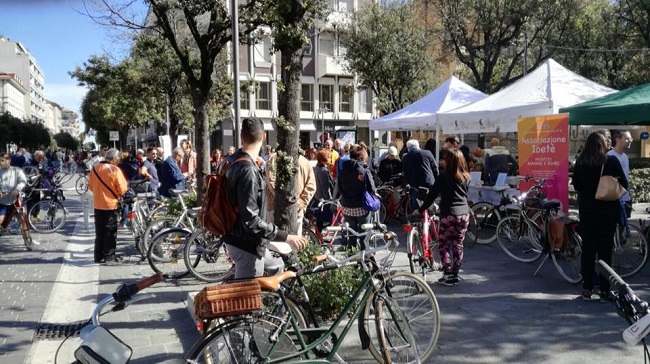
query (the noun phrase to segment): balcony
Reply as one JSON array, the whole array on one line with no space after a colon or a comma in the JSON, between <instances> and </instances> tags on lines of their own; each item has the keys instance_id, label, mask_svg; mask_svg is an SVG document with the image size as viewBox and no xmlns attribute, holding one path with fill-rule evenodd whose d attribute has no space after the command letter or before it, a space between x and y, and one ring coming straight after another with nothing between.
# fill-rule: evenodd
<instances>
[{"instance_id":1,"label":"balcony","mask_svg":"<svg viewBox=\"0 0 650 364\"><path fill-rule=\"evenodd\" d=\"M351 76L353 75L345 70L347 63L344 57L336 56L331 56L323 54L318 54L318 77L331 76Z\"/></svg>"}]
</instances>

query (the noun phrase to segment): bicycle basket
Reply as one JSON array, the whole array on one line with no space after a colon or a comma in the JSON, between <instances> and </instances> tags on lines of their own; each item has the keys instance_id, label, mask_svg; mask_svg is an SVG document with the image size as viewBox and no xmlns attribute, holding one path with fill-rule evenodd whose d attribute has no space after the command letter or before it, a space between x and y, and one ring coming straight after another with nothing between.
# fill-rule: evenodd
<instances>
[{"instance_id":1,"label":"bicycle basket","mask_svg":"<svg viewBox=\"0 0 650 364\"><path fill-rule=\"evenodd\" d=\"M200 319L221 317L244 314L261 309L262 305L261 298L261 288L259 283L255 279L250 281L217 285L203 288L195 297L194 302L195 317Z\"/></svg>"}]
</instances>

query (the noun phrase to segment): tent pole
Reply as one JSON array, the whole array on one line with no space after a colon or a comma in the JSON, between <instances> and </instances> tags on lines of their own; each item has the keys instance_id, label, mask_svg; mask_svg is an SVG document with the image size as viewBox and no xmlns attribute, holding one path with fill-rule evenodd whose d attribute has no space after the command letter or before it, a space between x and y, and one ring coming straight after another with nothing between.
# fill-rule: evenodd
<instances>
[{"instance_id":1,"label":"tent pole","mask_svg":"<svg viewBox=\"0 0 650 364\"><path fill-rule=\"evenodd\" d=\"M440 147L438 144L440 140L440 128L439 124L436 124L436 154L435 156L438 163L439 165L440 157Z\"/></svg>"}]
</instances>

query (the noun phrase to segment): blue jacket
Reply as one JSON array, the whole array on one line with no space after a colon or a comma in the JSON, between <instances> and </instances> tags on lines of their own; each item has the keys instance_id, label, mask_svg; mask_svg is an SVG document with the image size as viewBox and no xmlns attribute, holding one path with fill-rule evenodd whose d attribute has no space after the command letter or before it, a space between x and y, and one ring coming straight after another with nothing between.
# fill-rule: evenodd
<instances>
[{"instance_id":1,"label":"blue jacket","mask_svg":"<svg viewBox=\"0 0 650 364\"><path fill-rule=\"evenodd\" d=\"M170 189L184 189L184 177L176 161L170 156L164 160L162 164L161 173L159 177L160 182L160 186L159 191L160 195L167 197L171 197Z\"/></svg>"}]
</instances>

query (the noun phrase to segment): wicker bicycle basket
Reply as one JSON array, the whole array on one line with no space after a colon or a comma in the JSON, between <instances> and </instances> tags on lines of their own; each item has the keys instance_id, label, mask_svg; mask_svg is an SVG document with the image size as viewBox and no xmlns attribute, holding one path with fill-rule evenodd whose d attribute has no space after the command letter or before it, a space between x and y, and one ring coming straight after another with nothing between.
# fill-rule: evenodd
<instances>
[{"instance_id":1,"label":"wicker bicycle basket","mask_svg":"<svg viewBox=\"0 0 650 364\"><path fill-rule=\"evenodd\" d=\"M252 280L251 281L225 284L205 287L197 294L194 300L194 304L195 316L202 319L238 315L258 310L262 308L261 295L261 288L259 282Z\"/></svg>"}]
</instances>

